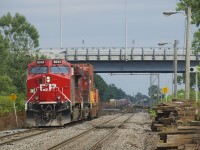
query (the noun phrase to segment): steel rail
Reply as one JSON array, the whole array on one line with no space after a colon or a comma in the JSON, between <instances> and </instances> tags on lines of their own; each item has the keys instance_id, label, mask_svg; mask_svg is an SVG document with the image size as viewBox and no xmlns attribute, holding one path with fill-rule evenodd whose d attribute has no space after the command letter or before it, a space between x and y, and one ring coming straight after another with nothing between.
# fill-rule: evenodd
<instances>
[{"instance_id":1,"label":"steel rail","mask_svg":"<svg viewBox=\"0 0 200 150\"><path fill-rule=\"evenodd\" d=\"M111 131L108 131L110 132L106 135L92 146L89 150L96 150L99 145L100 145L107 139L116 132L119 128L121 126L131 118L134 114L135 113L132 114L125 120L118 125L114 127Z\"/></svg>"},{"instance_id":2,"label":"steel rail","mask_svg":"<svg viewBox=\"0 0 200 150\"><path fill-rule=\"evenodd\" d=\"M63 147L69 143L72 142L77 139L80 138L96 129L98 127L111 121L121 116L127 114L125 113L122 114L117 116L111 119L99 124L94 126L83 132L77 135L62 142L58 143L58 144L51 147L46 150L56 150L62 147Z\"/></svg>"},{"instance_id":3,"label":"steel rail","mask_svg":"<svg viewBox=\"0 0 200 150\"><path fill-rule=\"evenodd\" d=\"M6 138L19 134L22 134L34 131L34 130L38 130L39 129L35 128L33 129L32 129L21 131L14 133L9 134L1 136L0 135L0 140Z\"/></svg>"},{"instance_id":4,"label":"steel rail","mask_svg":"<svg viewBox=\"0 0 200 150\"><path fill-rule=\"evenodd\" d=\"M55 130L57 129L56 128L49 130L45 130L37 133L25 136L19 137L20 138L11 139L11 137L17 135L17 134L13 134L1 137L0 139L2 139L10 137L10 140L9 140L5 142L0 143L0 147L1 146L14 142L20 141L24 139L32 137L45 133ZM22 133L23 134L27 132L19 132L21 133L17 133L20 135ZM36 130L35 128L34 130ZM33 131L32 129L31 131Z\"/></svg>"}]
</instances>

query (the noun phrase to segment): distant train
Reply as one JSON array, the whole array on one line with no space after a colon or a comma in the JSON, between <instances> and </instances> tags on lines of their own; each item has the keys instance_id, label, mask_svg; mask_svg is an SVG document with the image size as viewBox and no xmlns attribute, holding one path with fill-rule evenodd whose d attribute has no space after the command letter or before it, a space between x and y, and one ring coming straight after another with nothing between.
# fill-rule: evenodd
<instances>
[{"instance_id":1,"label":"distant train","mask_svg":"<svg viewBox=\"0 0 200 150\"><path fill-rule=\"evenodd\" d=\"M27 98L25 107L26 115L26 124L30 126L61 126L70 122L87 118L98 117L99 107L98 105L99 101L98 94L98 90L94 88L93 66L89 64L71 64L63 60L57 59L47 59L45 60L38 60L33 62L28 65L27 88Z\"/></svg>"},{"instance_id":2,"label":"distant train","mask_svg":"<svg viewBox=\"0 0 200 150\"><path fill-rule=\"evenodd\" d=\"M120 109L129 105L129 101L126 99L110 99L109 102L101 102L102 107L103 109L107 109L111 108L111 109L115 108Z\"/></svg>"}]
</instances>

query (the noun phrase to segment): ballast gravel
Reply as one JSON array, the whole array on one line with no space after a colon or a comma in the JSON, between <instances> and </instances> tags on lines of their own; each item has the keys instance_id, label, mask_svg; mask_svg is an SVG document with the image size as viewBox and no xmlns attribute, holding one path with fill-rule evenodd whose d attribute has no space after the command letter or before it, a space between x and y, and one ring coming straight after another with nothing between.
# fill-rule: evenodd
<instances>
[{"instance_id":1,"label":"ballast gravel","mask_svg":"<svg viewBox=\"0 0 200 150\"><path fill-rule=\"evenodd\" d=\"M104 142L98 149L101 150L151 150L155 149L157 137L156 133L151 132L150 127L152 121L147 113L140 112L134 114L123 126L119 128L117 132L111 137ZM18 150L46 150L51 147L63 141L81 133L94 126L112 118L120 114L110 115L102 116L96 119L90 121L86 121L79 124L76 124L72 126L68 126L61 128L36 136L20 141L12 143L8 145L0 146L0 150L9 150L13 149ZM77 150L84 150L88 149L97 141L102 138L105 134L109 132L110 128L103 128L94 131L90 133L85 137L73 142L62 148L64 150L70 149ZM108 124L108 126L112 126L118 123L127 118L127 114L122 117L120 117L115 120L113 120L113 124ZM0 135L1 137L1 132Z\"/></svg>"}]
</instances>

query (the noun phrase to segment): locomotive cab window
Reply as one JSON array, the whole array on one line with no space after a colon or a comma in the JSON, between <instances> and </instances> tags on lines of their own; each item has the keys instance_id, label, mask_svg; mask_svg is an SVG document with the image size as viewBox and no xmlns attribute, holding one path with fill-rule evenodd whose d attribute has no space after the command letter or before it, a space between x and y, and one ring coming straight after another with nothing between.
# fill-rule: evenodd
<instances>
[{"instance_id":1,"label":"locomotive cab window","mask_svg":"<svg viewBox=\"0 0 200 150\"><path fill-rule=\"evenodd\" d=\"M30 68L30 73L33 74L40 74L47 73L47 71L48 71L46 66L35 66Z\"/></svg>"},{"instance_id":2,"label":"locomotive cab window","mask_svg":"<svg viewBox=\"0 0 200 150\"><path fill-rule=\"evenodd\" d=\"M58 74L62 73L67 74L69 73L69 67L65 66L51 66L50 68L50 72L53 73Z\"/></svg>"}]
</instances>

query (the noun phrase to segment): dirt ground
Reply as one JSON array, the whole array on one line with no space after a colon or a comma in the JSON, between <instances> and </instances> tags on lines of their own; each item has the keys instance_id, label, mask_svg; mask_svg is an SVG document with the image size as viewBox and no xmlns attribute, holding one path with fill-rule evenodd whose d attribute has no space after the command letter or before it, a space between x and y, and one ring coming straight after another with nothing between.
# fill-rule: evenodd
<instances>
[{"instance_id":1,"label":"dirt ground","mask_svg":"<svg viewBox=\"0 0 200 150\"><path fill-rule=\"evenodd\" d=\"M17 115L17 119L18 125L17 127L16 118L14 112L13 113L3 114L0 115L0 131L2 131L12 129L20 128L24 127L24 124L25 116L24 112L18 112Z\"/></svg>"}]
</instances>

